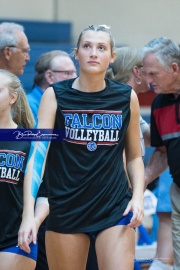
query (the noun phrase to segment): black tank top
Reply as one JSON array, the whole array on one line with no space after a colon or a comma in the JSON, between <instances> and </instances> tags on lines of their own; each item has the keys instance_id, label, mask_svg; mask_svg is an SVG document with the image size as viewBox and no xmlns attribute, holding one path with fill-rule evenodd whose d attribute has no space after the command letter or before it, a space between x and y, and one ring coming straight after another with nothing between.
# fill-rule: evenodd
<instances>
[{"instance_id":1,"label":"black tank top","mask_svg":"<svg viewBox=\"0 0 180 270\"><path fill-rule=\"evenodd\" d=\"M48 230L64 233L89 232L96 230L100 230L115 225L122 217L122 215L132 195L129 189L123 165L123 154L125 134L130 120L130 103L131 87L111 80L106 80L106 88L101 91L93 93L83 92L72 88L73 79L67 81L59 82L52 85L57 99L57 107L55 123L55 128L64 132L63 140L56 142L52 142L49 150L47 162L49 177L49 193L50 213L47 226Z\"/></svg>"},{"instance_id":2,"label":"black tank top","mask_svg":"<svg viewBox=\"0 0 180 270\"><path fill-rule=\"evenodd\" d=\"M18 239L18 233L20 225L22 220L23 202L23 193L24 173L26 165L30 147L30 142L26 141L9 141L5 142L0 140L0 194L0 203L1 207L0 214L0 251L6 248L17 245Z\"/></svg>"}]
</instances>

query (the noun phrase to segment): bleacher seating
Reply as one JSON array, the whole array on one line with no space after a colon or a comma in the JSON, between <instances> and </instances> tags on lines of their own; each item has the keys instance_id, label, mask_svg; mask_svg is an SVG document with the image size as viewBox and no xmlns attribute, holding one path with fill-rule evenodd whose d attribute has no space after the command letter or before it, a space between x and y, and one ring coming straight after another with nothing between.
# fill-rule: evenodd
<instances>
[{"instance_id":1,"label":"bleacher seating","mask_svg":"<svg viewBox=\"0 0 180 270\"><path fill-rule=\"evenodd\" d=\"M27 92L31 90L33 85L33 79L35 74L34 69L35 64L40 55L51 50L64 50L70 54L75 46L72 43L72 26L71 22L58 22L36 21L20 20L16 19L12 20L6 19L0 19L0 23L3 22L13 22L18 23L24 26L26 35L27 35L31 49L30 54L30 60L26 65L24 73L20 78L24 88Z\"/></svg>"}]
</instances>

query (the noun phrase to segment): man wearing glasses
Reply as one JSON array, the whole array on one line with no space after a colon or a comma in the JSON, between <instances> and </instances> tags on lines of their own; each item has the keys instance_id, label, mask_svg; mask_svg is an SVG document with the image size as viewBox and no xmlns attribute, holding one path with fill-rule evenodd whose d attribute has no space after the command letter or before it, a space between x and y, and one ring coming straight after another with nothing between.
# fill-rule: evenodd
<instances>
[{"instance_id":1,"label":"man wearing glasses","mask_svg":"<svg viewBox=\"0 0 180 270\"><path fill-rule=\"evenodd\" d=\"M37 115L40 102L42 96L44 91L53 83L59 81L66 80L71 78L75 78L77 75L76 68L73 61L67 52L59 50L55 50L48 52L41 55L37 61L35 65L35 71L36 73L34 79L34 86L31 92L27 94L28 101L30 105L32 111L36 122L37 124Z\"/></svg>"},{"instance_id":2,"label":"man wearing glasses","mask_svg":"<svg viewBox=\"0 0 180 270\"><path fill-rule=\"evenodd\" d=\"M30 48L26 34L24 33L24 29L22 25L11 22L4 22L0 24L0 68L3 69L7 70L18 76L22 75L27 62L31 59L29 54Z\"/></svg>"}]
</instances>

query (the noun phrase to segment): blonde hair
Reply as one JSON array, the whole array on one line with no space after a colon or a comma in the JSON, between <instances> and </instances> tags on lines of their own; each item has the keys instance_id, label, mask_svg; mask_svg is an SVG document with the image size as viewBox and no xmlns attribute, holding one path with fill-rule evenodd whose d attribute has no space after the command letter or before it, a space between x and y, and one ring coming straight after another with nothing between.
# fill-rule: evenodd
<instances>
[{"instance_id":1,"label":"blonde hair","mask_svg":"<svg viewBox=\"0 0 180 270\"><path fill-rule=\"evenodd\" d=\"M0 76L1 74L7 78L7 84L9 92L9 94L11 94L15 92L19 93L18 94L17 100L14 103L11 108L12 114L12 118L14 122L18 125L23 127L24 128L33 128L35 122L29 105L27 100L25 92L18 77L10 72L6 70L0 69Z\"/></svg>"},{"instance_id":2,"label":"blonde hair","mask_svg":"<svg viewBox=\"0 0 180 270\"><path fill-rule=\"evenodd\" d=\"M79 36L77 43L77 50L78 50L80 45L81 39L84 33L90 30L97 32L100 31L104 32L108 34L110 38L111 51L112 53L115 49L115 41L110 31L110 26L104 25L91 25L89 26L82 31Z\"/></svg>"},{"instance_id":3,"label":"blonde hair","mask_svg":"<svg viewBox=\"0 0 180 270\"><path fill-rule=\"evenodd\" d=\"M106 76L107 78L119 81L125 83L127 83L129 80L132 74L133 68L134 66L141 67L142 65L142 61L143 59L141 51L136 50L138 49L133 48L126 46L128 47L121 47L116 49L117 58L116 59L114 63L112 63L107 71Z\"/></svg>"}]
</instances>

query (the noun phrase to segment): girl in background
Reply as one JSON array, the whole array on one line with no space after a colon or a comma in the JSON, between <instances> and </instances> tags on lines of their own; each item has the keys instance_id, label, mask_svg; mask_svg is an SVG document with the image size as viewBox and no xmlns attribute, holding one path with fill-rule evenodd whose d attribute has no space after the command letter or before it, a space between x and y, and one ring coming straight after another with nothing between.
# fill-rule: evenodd
<instances>
[{"instance_id":1,"label":"girl in background","mask_svg":"<svg viewBox=\"0 0 180 270\"><path fill-rule=\"evenodd\" d=\"M37 255L37 244L30 243L31 248L31 252L29 253L22 251L18 245L18 232L22 220L23 202L23 194L24 176L25 170L30 148L30 141L6 141L6 137L2 134L6 134L6 129L11 129L15 130L19 128L33 128L34 122L32 114L26 98L25 93L17 76L5 70L0 69L0 126L1 130L0 141L0 206L1 204L0 213L0 270L10 270L8 269L16 270L32 270L35 268ZM40 214L42 209L47 207L38 202L36 209L36 215L35 220L37 230L44 217Z\"/></svg>"}]
</instances>

